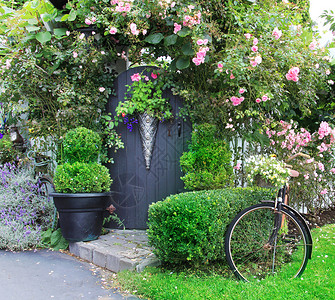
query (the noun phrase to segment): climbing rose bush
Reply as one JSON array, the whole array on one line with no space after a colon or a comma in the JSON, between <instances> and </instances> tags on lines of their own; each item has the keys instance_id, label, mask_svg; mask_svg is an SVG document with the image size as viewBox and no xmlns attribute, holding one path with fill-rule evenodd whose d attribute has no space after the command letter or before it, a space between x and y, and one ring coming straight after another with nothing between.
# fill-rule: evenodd
<instances>
[{"instance_id":1,"label":"climbing rose bush","mask_svg":"<svg viewBox=\"0 0 335 300\"><path fill-rule=\"evenodd\" d=\"M313 211L322 207L329 205L333 200L335 189L334 185L335 175L335 165L334 161L335 155L335 150L334 146L335 140L335 130L328 122L322 121L317 131L310 133L307 129L299 127L297 123L281 121L270 125L266 128L266 133L270 141L270 151L277 154L279 158L286 160L300 152L305 156L297 156L297 158L288 162L292 167L300 173L299 177L291 179L291 190L295 196L292 197L293 204L306 205L309 211Z\"/></svg>"}]
</instances>

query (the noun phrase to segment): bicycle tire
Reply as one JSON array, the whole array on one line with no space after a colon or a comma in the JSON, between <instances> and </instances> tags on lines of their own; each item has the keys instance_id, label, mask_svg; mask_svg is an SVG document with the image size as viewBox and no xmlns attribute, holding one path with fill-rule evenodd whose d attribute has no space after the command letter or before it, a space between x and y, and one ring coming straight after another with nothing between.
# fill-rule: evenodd
<instances>
[{"instance_id":1,"label":"bicycle tire","mask_svg":"<svg viewBox=\"0 0 335 300\"><path fill-rule=\"evenodd\" d=\"M229 226L225 238L225 246L226 260L236 277L244 281L255 281L263 279L271 275L287 278L293 278L301 276L305 269L310 255L310 249L308 233L306 228L290 209L289 207L283 206L280 213L285 216L285 227L278 230L278 234L274 246L268 243L270 237L274 231L275 218L278 213L274 208L274 203L261 203L249 207L238 214L236 216Z\"/></svg>"}]
</instances>

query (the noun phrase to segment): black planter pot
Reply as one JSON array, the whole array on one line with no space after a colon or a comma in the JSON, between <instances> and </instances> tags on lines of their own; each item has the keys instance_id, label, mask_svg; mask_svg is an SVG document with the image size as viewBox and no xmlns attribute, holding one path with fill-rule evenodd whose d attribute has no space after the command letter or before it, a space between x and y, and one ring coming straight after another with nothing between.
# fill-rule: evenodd
<instances>
[{"instance_id":1,"label":"black planter pot","mask_svg":"<svg viewBox=\"0 0 335 300\"><path fill-rule=\"evenodd\" d=\"M101 233L104 215L103 214L110 201L111 193L79 193L75 194L59 193L51 193L50 196L53 197L54 202L59 214L59 222L63 237L70 242L89 241L97 239Z\"/></svg>"}]
</instances>

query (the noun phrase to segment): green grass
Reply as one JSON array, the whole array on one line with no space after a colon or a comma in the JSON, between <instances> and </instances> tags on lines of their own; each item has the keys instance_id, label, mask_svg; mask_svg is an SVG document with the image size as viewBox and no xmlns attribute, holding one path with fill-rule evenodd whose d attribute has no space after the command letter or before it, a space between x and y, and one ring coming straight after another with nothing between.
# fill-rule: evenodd
<instances>
[{"instance_id":1,"label":"green grass","mask_svg":"<svg viewBox=\"0 0 335 300\"><path fill-rule=\"evenodd\" d=\"M199 299L204 300L211 299L215 300L220 299L262 299L286 299L313 299L317 300L326 299L328 300L335 299L335 224L316 229L312 231L313 241L314 242L312 258L308 263L307 267L301 278L286 280L272 277L256 283L248 283L237 281L233 276L226 265L217 266L211 270L192 270L184 268L178 271L169 269L157 268L148 268L140 274L135 272L129 271L122 272L118 274L118 281L122 288L146 299L179 299L192 300Z\"/></svg>"}]
</instances>

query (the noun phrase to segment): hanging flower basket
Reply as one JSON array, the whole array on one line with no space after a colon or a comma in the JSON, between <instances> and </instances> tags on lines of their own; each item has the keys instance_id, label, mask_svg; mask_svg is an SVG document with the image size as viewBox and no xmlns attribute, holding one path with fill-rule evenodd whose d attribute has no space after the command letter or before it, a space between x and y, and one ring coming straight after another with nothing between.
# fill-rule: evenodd
<instances>
[{"instance_id":1,"label":"hanging flower basket","mask_svg":"<svg viewBox=\"0 0 335 300\"><path fill-rule=\"evenodd\" d=\"M147 112L143 112L145 113L138 114L139 130L141 139L143 156L144 156L146 168L148 171L150 168L151 160L153 152L156 136L156 135L158 128L158 119L152 116L150 116Z\"/></svg>"}]
</instances>

